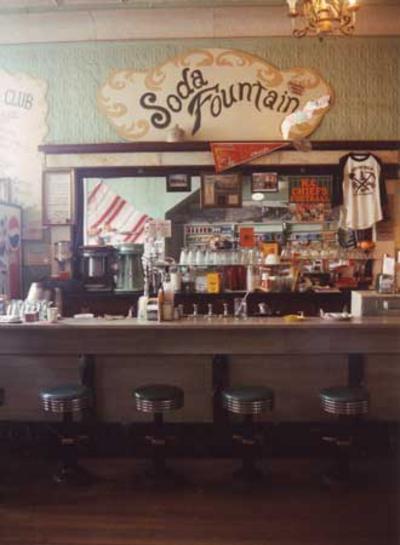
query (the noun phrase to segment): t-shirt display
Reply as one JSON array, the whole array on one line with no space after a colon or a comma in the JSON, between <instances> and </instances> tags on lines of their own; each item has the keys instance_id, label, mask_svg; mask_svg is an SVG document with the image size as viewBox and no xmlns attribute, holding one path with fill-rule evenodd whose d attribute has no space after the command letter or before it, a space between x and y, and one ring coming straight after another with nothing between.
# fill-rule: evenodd
<instances>
[{"instance_id":1,"label":"t-shirt display","mask_svg":"<svg viewBox=\"0 0 400 545\"><path fill-rule=\"evenodd\" d=\"M368 153L360 154L351 153L340 159L337 183L334 188L332 202L333 206L342 205L339 223L343 229L367 229L383 219L383 206L387 203L387 198L382 165L380 160L372 154Z\"/></svg>"}]
</instances>

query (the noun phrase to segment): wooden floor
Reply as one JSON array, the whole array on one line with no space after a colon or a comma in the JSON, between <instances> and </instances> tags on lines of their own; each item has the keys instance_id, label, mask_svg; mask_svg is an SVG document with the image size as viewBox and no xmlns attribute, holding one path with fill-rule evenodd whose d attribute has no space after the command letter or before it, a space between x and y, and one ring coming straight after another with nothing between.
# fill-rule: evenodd
<instances>
[{"instance_id":1,"label":"wooden floor","mask_svg":"<svg viewBox=\"0 0 400 545\"><path fill-rule=\"evenodd\" d=\"M352 491L326 490L319 485L318 477L319 465L313 460L273 460L271 465L272 475L269 486L248 490L233 488L229 483L229 474L235 464L226 460L181 461L178 465L183 473L191 479L191 483L179 489L158 491L148 487L135 475L141 475L143 467L140 462L126 459L90 460L85 463L100 477L94 486L84 489L59 488L48 479L52 467L30 461L0 461L4 468L0 475L0 545L398 545L400 521L400 485L398 481L396 464L375 460L369 467L370 477L366 484Z\"/></svg>"}]
</instances>

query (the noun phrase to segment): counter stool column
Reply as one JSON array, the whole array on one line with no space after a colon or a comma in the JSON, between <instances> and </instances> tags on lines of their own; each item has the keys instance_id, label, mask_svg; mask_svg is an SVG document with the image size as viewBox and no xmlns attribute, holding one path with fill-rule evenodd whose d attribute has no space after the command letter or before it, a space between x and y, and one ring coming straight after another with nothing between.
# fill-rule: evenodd
<instances>
[{"instance_id":1,"label":"counter stool column","mask_svg":"<svg viewBox=\"0 0 400 545\"><path fill-rule=\"evenodd\" d=\"M151 446L152 470L148 472L148 476L160 480L172 476L172 471L166 466L166 456L167 438L165 434L164 419L164 414L182 408L184 404L184 394L183 390L175 386L160 384L152 384L142 386L133 390L132 394L134 398L136 409L140 412L153 414L153 427L152 434L145 437Z\"/></svg>"},{"instance_id":2,"label":"counter stool column","mask_svg":"<svg viewBox=\"0 0 400 545\"><path fill-rule=\"evenodd\" d=\"M265 387L239 387L226 389L222 393L222 397L223 407L229 412L243 416L243 424L242 433L238 435L234 434L233 438L239 442L242 462L241 468L235 474L236 477L249 481L256 481L263 477L262 473L256 466L257 442L254 423L254 417L266 411L272 411L274 403L274 393L272 389Z\"/></svg>"},{"instance_id":3,"label":"counter stool column","mask_svg":"<svg viewBox=\"0 0 400 545\"><path fill-rule=\"evenodd\" d=\"M59 466L54 476L55 483L63 483L86 484L91 480L89 473L78 463L77 447L80 439L74 434L73 426L74 416L79 414L90 406L91 402L91 397L90 390L84 386L77 384L69 384L43 390L40 394L43 409L46 412L62 416L61 434L59 437Z\"/></svg>"},{"instance_id":4,"label":"counter stool column","mask_svg":"<svg viewBox=\"0 0 400 545\"><path fill-rule=\"evenodd\" d=\"M321 406L324 412L337 416L338 426L338 430L335 435L322 438L327 442L332 445L334 452L334 461L331 468L324 475L324 481L328 484L345 484L350 482L352 477L351 466L351 457L354 445L354 441L360 426L361 421L364 416L369 410L369 394L367 390L360 386L350 387L352 386L340 387L332 387L321 390L320 395Z\"/></svg>"}]
</instances>

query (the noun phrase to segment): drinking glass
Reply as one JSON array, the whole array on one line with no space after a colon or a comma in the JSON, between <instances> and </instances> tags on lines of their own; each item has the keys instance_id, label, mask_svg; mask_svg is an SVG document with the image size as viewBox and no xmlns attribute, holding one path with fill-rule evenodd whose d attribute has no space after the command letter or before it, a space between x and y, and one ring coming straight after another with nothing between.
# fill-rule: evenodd
<instances>
[{"instance_id":1,"label":"drinking glass","mask_svg":"<svg viewBox=\"0 0 400 545\"><path fill-rule=\"evenodd\" d=\"M187 258L187 264L188 266L192 266L195 265L195 252L193 249L189 249L188 251Z\"/></svg>"},{"instance_id":2,"label":"drinking glass","mask_svg":"<svg viewBox=\"0 0 400 545\"><path fill-rule=\"evenodd\" d=\"M188 252L186 248L182 248L180 254L179 264L182 265L188 265Z\"/></svg>"}]
</instances>

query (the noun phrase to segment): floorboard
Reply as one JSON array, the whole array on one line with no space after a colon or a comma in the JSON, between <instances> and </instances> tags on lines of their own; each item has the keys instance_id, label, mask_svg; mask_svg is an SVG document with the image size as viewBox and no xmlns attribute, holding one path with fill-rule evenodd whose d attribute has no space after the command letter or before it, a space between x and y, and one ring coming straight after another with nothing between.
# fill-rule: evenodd
<instances>
[{"instance_id":1,"label":"floorboard","mask_svg":"<svg viewBox=\"0 0 400 545\"><path fill-rule=\"evenodd\" d=\"M319 473L322 465L310 460L272 460L267 483L251 488L233 486L230 476L236 464L230 460L175 460L174 465L188 480L188 484L175 488L154 488L143 480L144 462L126 459L85 460L85 463L97 477L96 483L88 488L74 488L58 487L51 482L51 464L29 460L0 460L3 470L0 474L0 545L399 545L400 511L397 463L374 459L364 469L368 475L358 486L350 490L327 490L320 485Z\"/></svg>"}]
</instances>

